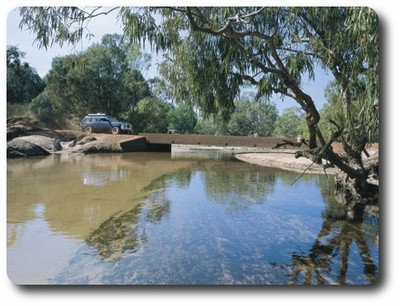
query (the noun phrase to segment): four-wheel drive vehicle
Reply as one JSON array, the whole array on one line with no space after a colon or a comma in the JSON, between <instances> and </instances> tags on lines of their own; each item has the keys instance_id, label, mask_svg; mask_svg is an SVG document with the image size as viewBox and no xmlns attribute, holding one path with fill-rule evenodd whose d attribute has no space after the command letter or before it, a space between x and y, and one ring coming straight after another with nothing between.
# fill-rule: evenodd
<instances>
[{"instance_id":1,"label":"four-wheel drive vehicle","mask_svg":"<svg viewBox=\"0 0 400 306\"><path fill-rule=\"evenodd\" d=\"M98 113L96 114L89 114L83 118L81 122L81 126L82 130L88 133L97 132L109 133L110 131L112 134L127 133L132 133L132 128L131 124L127 123L121 122L114 118L103 113Z\"/></svg>"}]
</instances>

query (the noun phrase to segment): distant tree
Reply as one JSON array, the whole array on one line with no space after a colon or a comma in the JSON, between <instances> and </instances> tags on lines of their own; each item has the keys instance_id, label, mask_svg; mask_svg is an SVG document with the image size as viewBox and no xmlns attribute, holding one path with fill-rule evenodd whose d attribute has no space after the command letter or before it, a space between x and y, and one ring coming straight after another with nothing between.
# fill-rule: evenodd
<instances>
[{"instance_id":1,"label":"distant tree","mask_svg":"<svg viewBox=\"0 0 400 306\"><path fill-rule=\"evenodd\" d=\"M86 51L76 55L71 55L53 59L52 68L46 77L48 96L55 111L65 115L69 114L80 117L89 112L104 112L116 116L121 116L145 97L151 95L150 89L142 74L138 69L146 65L137 46L128 47L123 37L116 34L112 35L108 34L104 36L101 43L92 45Z\"/></svg>"},{"instance_id":2,"label":"distant tree","mask_svg":"<svg viewBox=\"0 0 400 306\"><path fill-rule=\"evenodd\" d=\"M146 97L138 102L131 114L130 121L133 125L134 132L143 132L166 133L168 129L168 122L167 115L171 108L171 105L168 104L155 97Z\"/></svg>"},{"instance_id":3,"label":"distant tree","mask_svg":"<svg viewBox=\"0 0 400 306\"><path fill-rule=\"evenodd\" d=\"M15 46L7 46L7 103L16 104L27 104L44 90L45 84L34 68L33 68L27 63L22 61L25 56L25 53L21 51Z\"/></svg>"},{"instance_id":4,"label":"distant tree","mask_svg":"<svg viewBox=\"0 0 400 306\"><path fill-rule=\"evenodd\" d=\"M59 117L55 112L53 108L52 104L49 99L47 94L46 90L41 93L35 98L31 101L30 108L32 112L41 122L46 122L49 126L56 125Z\"/></svg>"},{"instance_id":5,"label":"distant tree","mask_svg":"<svg viewBox=\"0 0 400 306\"><path fill-rule=\"evenodd\" d=\"M259 99L255 102L248 100L235 100L235 110L231 116L227 126L230 135L242 135L246 136L249 135L272 136L275 126L275 122L277 118L277 110L275 105L265 100Z\"/></svg>"},{"instance_id":6,"label":"distant tree","mask_svg":"<svg viewBox=\"0 0 400 306\"><path fill-rule=\"evenodd\" d=\"M163 78L157 77L148 80L148 83L150 87L153 96L154 96L158 98L163 101L173 103L175 102L173 95L172 96L171 84L168 84L167 80Z\"/></svg>"},{"instance_id":7,"label":"distant tree","mask_svg":"<svg viewBox=\"0 0 400 306\"><path fill-rule=\"evenodd\" d=\"M228 123L224 120L223 119L221 115L219 114L220 115L209 116L203 117L205 116L199 116L198 121L194 131L196 134L217 135L225 135L229 134L227 126Z\"/></svg>"},{"instance_id":8,"label":"distant tree","mask_svg":"<svg viewBox=\"0 0 400 306\"><path fill-rule=\"evenodd\" d=\"M168 129L176 130L180 133L193 133L197 123L197 117L193 110L189 105L185 104L181 104L169 110L167 114L168 125Z\"/></svg>"},{"instance_id":9,"label":"distant tree","mask_svg":"<svg viewBox=\"0 0 400 306\"><path fill-rule=\"evenodd\" d=\"M296 107L291 107L283 110L282 114L277 118L276 126L274 132L275 136L286 137L294 137L301 136L305 137L304 132L305 119L300 108Z\"/></svg>"}]
</instances>

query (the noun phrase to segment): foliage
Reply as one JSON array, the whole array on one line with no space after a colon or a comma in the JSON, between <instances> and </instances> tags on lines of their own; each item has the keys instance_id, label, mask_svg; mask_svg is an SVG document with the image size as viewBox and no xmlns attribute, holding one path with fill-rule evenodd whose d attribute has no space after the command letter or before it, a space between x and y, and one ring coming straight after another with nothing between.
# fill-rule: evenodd
<instances>
[{"instance_id":1,"label":"foliage","mask_svg":"<svg viewBox=\"0 0 400 306\"><path fill-rule=\"evenodd\" d=\"M7 46L7 103L16 104L27 104L45 89L45 85L43 81L34 69L27 63L22 61L25 55L26 54L14 46Z\"/></svg>"},{"instance_id":2,"label":"foliage","mask_svg":"<svg viewBox=\"0 0 400 306\"><path fill-rule=\"evenodd\" d=\"M335 129L343 129L347 135L346 139L350 146L360 147L356 150L360 152L367 141L372 141L376 134L379 126L379 108L378 104L379 98L379 22L377 14L371 9L366 7L353 7L324 10L319 8L296 8L297 15L304 19L307 25L309 43L307 47L312 53L316 54L323 65L333 73L337 87L337 94L340 100L338 107L342 109L342 122L334 122Z\"/></svg>"},{"instance_id":3,"label":"foliage","mask_svg":"<svg viewBox=\"0 0 400 306\"><path fill-rule=\"evenodd\" d=\"M217 115L215 116L204 117L199 119L194 131L196 134L217 135L224 135L228 134L227 126L227 122L226 122L221 118L222 117Z\"/></svg>"},{"instance_id":4,"label":"foliage","mask_svg":"<svg viewBox=\"0 0 400 306\"><path fill-rule=\"evenodd\" d=\"M224 121L221 114L211 117L202 118L198 123L195 131L200 134L223 135L250 136L272 136L274 131L277 117L277 110L275 105L262 99L255 101L248 99L239 99L234 101L235 108L228 121Z\"/></svg>"},{"instance_id":5,"label":"foliage","mask_svg":"<svg viewBox=\"0 0 400 306\"><path fill-rule=\"evenodd\" d=\"M277 118L277 110L275 105L261 99L254 102L249 100L235 100L235 109L227 125L229 135L240 135L245 136L249 135L268 136L272 136Z\"/></svg>"},{"instance_id":6,"label":"foliage","mask_svg":"<svg viewBox=\"0 0 400 306\"><path fill-rule=\"evenodd\" d=\"M331 138L337 127L331 123L334 122L339 126L346 127L346 132L351 131L357 131L357 133L367 138L368 142L377 142L379 139L379 133L378 126L379 128L378 108L373 107L371 112L366 112L363 110L369 103L362 99L363 95L360 95L358 99L352 101L350 109L353 114L358 114L359 117L357 117L352 120L353 124L350 128L347 124L346 115L341 106L341 99L339 87L336 82L332 82L327 87L325 91L325 96L328 102L324 104L321 113L321 120L319 126L322 133L327 139ZM356 138L356 135L352 136Z\"/></svg>"},{"instance_id":7,"label":"foliage","mask_svg":"<svg viewBox=\"0 0 400 306\"><path fill-rule=\"evenodd\" d=\"M185 104L181 104L176 107L170 109L167 114L168 128L169 129L178 131L180 133L193 133L197 123L197 117L193 110L189 105Z\"/></svg>"},{"instance_id":8,"label":"foliage","mask_svg":"<svg viewBox=\"0 0 400 306\"><path fill-rule=\"evenodd\" d=\"M304 115L301 110L297 107L291 107L284 110L282 114L277 118L276 126L274 132L275 136L286 137L294 137L301 136L305 137L304 133L304 129L305 121Z\"/></svg>"},{"instance_id":9,"label":"foliage","mask_svg":"<svg viewBox=\"0 0 400 306\"><path fill-rule=\"evenodd\" d=\"M168 123L167 116L168 112L171 108L171 106L155 97L146 97L138 102L134 109L132 113L129 121L133 123L133 130L136 132L155 132L166 133L168 128Z\"/></svg>"},{"instance_id":10,"label":"foliage","mask_svg":"<svg viewBox=\"0 0 400 306\"><path fill-rule=\"evenodd\" d=\"M57 120L59 120L59 116L54 112L52 104L50 101L46 90L33 99L31 105L30 103L30 108L32 112L36 117L38 119L42 122L46 122L49 125L55 125Z\"/></svg>"},{"instance_id":11,"label":"foliage","mask_svg":"<svg viewBox=\"0 0 400 306\"><path fill-rule=\"evenodd\" d=\"M95 112L104 112L114 116L124 116L124 113L146 96L150 96L150 90L148 85L138 68L146 64L147 58L143 63L143 58L137 47L128 47L121 35L104 35L101 44L94 44L82 53L53 59L52 68L46 78L48 96L56 113L81 117L86 113Z\"/></svg>"}]
</instances>

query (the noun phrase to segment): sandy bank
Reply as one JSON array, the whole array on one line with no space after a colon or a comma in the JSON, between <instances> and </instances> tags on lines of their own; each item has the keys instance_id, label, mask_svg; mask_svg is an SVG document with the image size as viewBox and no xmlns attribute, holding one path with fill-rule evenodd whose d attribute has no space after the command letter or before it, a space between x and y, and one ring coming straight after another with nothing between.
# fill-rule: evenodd
<instances>
[{"instance_id":1,"label":"sandy bank","mask_svg":"<svg viewBox=\"0 0 400 306\"><path fill-rule=\"evenodd\" d=\"M307 168L307 173L318 174L325 174L324 169L320 165L314 164L309 159L302 157L296 159L294 153L280 153L250 153L236 154L235 157L240 160L246 162L263 166L278 168L286 170L298 172L303 173ZM336 170L331 168L325 169L327 174L335 174Z\"/></svg>"},{"instance_id":2,"label":"sandy bank","mask_svg":"<svg viewBox=\"0 0 400 306\"><path fill-rule=\"evenodd\" d=\"M246 162L269 167L278 168L291 171L302 172L307 169L307 173L320 174L325 174L324 169L320 165L314 164L309 159L302 157L295 159L294 151L290 153L289 152L257 153L248 153L236 154L235 157L240 160ZM365 164L379 160L379 144L376 143L365 146L369 156L367 156L363 153L362 157ZM334 151L339 154L343 151L339 143L335 143L333 147ZM335 174L339 170L332 168L325 169L327 174Z\"/></svg>"}]
</instances>

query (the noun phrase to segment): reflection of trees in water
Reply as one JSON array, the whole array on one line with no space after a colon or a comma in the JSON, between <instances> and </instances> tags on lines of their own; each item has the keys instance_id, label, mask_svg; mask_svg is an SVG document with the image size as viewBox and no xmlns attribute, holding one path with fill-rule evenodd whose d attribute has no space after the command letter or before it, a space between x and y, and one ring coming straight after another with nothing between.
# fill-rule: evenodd
<instances>
[{"instance_id":1,"label":"reflection of trees in water","mask_svg":"<svg viewBox=\"0 0 400 306\"><path fill-rule=\"evenodd\" d=\"M151 191L160 190L160 189L164 190L168 182L174 182L178 188L184 188L189 185L192 176L192 172L188 169L186 170L182 170L174 172L167 173L152 181L148 186L144 188L144 191Z\"/></svg>"},{"instance_id":2,"label":"reflection of trees in water","mask_svg":"<svg viewBox=\"0 0 400 306\"><path fill-rule=\"evenodd\" d=\"M125 252L136 252L141 245L147 242L145 227L145 222L155 223L160 221L170 213L170 202L165 193L166 185L170 182L175 182L179 187L183 187L190 183L191 175L191 171L178 171L180 172L168 173L158 178L149 185L144 190L150 193L142 203L138 203L133 209L118 215L113 216L100 225L99 228L92 232L86 240L88 245L96 247L101 258L104 259L117 259Z\"/></svg>"},{"instance_id":3,"label":"reflection of trees in water","mask_svg":"<svg viewBox=\"0 0 400 306\"><path fill-rule=\"evenodd\" d=\"M322 215L323 219L321 229L312 246L308 252L292 253L292 263L289 267L291 277L290 284L325 284L336 283L341 285L347 283L347 276L349 265L350 248L354 244L358 251L359 258L363 267L363 272L366 282L372 283L377 279L378 267L374 262L371 255L371 251L373 244L378 244L379 236L379 230L378 219L370 215L366 215L363 222L351 222L346 219L346 208L336 202L333 192L333 177L317 176L313 177L319 181L317 182L326 205L326 209Z\"/></svg>"},{"instance_id":4,"label":"reflection of trees in water","mask_svg":"<svg viewBox=\"0 0 400 306\"><path fill-rule=\"evenodd\" d=\"M267 172L257 171L230 171L217 169L215 170L207 171L203 173L204 184L206 193L212 200L222 204L226 204L231 211L238 211L243 209L252 204L259 204L264 203L266 197L270 194L272 194L276 177L275 175Z\"/></svg>"},{"instance_id":5,"label":"reflection of trees in water","mask_svg":"<svg viewBox=\"0 0 400 306\"><path fill-rule=\"evenodd\" d=\"M367 241L361 223L351 223L344 220L326 218L323 223L320 232L308 253L292 254L292 264L288 266L291 273L290 284L325 284L336 283L341 285L347 283L347 275L349 263L350 248L354 241L358 250L363 267L363 273L367 281L371 283L376 280L377 276L378 268L373 261Z\"/></svg>"},{"instance_id":6,"label":"reflection of trees in water","mask_svg":"<svg viewBox=\"0 0 400 306\"><path fill-rule=\"evenodd\" d=\"M100 225L99 228L92 232L86 240L88 245L96 247L101 258L106 259L114 259L120 257L121 254L126 251L136 251L139 245L146 241L146 237L145 232L138 227L138 223L141 206L137 205L133 209L118 216L113 216Z\"/></svg>"}]
</instances>

